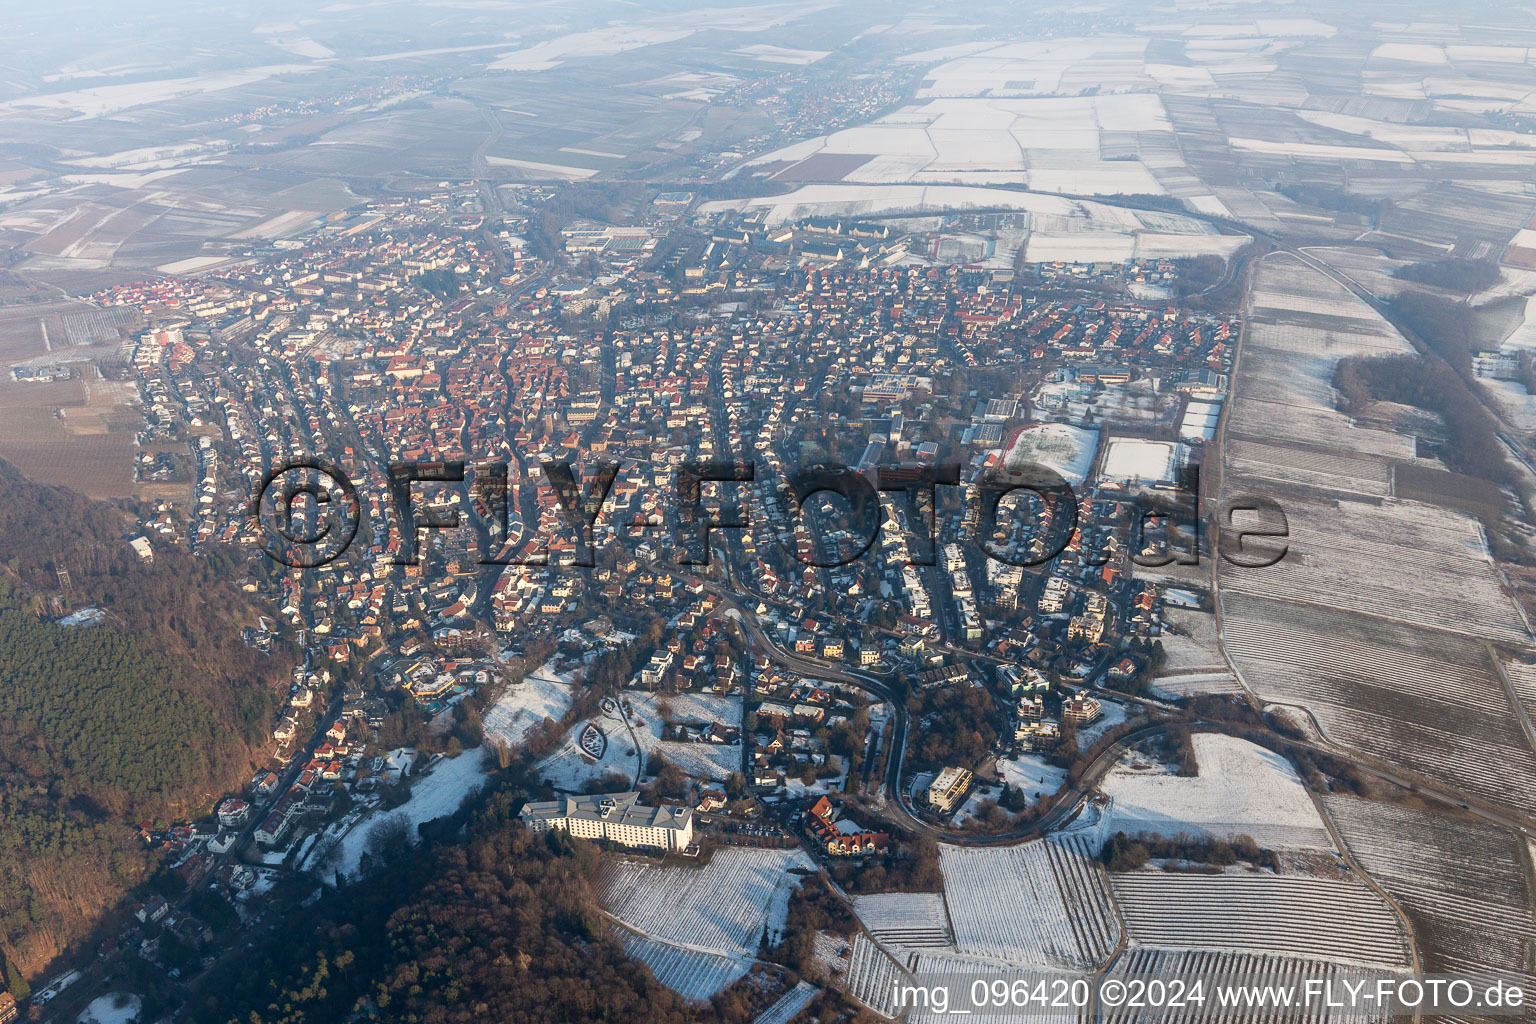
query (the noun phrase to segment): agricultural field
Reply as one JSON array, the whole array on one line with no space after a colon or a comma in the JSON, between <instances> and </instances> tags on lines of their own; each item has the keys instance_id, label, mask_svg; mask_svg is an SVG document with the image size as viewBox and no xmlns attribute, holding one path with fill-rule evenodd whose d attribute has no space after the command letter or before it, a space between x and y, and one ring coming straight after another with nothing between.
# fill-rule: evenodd
<instances>
[{"instance_id":1,"label":"agricultural field","mask_svg":"<svg viewBox=\"0 0 1536 1024\"><path fill-rule=\"evenodd\" d=\"M1088 969L1103 961L1114 948L1120 932L1102 873L1080 840L1041 841L1010 847L972 848L940 845L940 866L944 876L945 896L957 948L961 954L1020 964Z\"/></svg>"},{"instance_id":2,"label":"agricultural field","mask_svg":"<svg viewBox=\"0 0 1536 1024\"><path fill-rule=\"evenodd\" d=\"M872 936L884 945L903 948L950 948L954 944L943 895L938 893L909 893L893 892L857 896L854 900L855 911Z\"/></svg>"},{"instance_id":3,"label":"agricultural field","mask_svg":"<svg viewBox=\"0 0 1536 1024\"><path fill-rule=\"evenodd\" d=\"M793 869L814 870L814 863L801 851L724 847L716 849L707 865L664 866L640 860L617 860L606 863L596 885L600 904L617 919L649 938L727 956L754 956L766 935L770 944L776 943L784 927L791 890L799 883Z\"/></svg>"},{"instance_id":4,"label":"agricultural field","mask_svg":"<svg viewBox=\"0 0 1536 1024\"><path fill-rule=\"evenodd\" d=\"M1486 823L1353 798L1326 796L1327 811L1360 865L1403 907L1411 922L1426 971L1440 973L1491 971L1525 975L1529 986L1533 978L1530 950L1536 939L1536 922L1531 885L1530 853L1523 840L1510 831Z\"/></svg>"},{"instance_id":5,"label":"agricultural field","mask_svg":"<svg viewBox=\"0 0 1536 1024\"><path fill-rule=\"evenodd\" d=\"M754 1024L788 1024L803 1011L815 998L819 991L816 987L802 980L754 1020Z\"/></svg>"},{"instance_id":6,"label":"agricultural field","mask_svg":"<svg viewBox=\"0 0 1536 1024\"><path fill-rule=\"evenodd\" d=\"M1419 466L1412 435L1356 425L1336 407L1332 368L1344 356L1400 354L1412 349L1374 310L1329 277L1288 257L1263 259L1255 272L1248 329L1235 379L1224 456L1224 494L1268 493L1280 501L1289 523L1288 553L1276 565L1256 570L1220 564L1223 646L1244 685L1262 700L1314 721L1326 738L1526 810L1536 806L1536 759L1514 716L1485 640L1524 649L1531 637L1520 606L1506 593L1477 521L1448 507L1390 496L1394 465Z\"/></svg>"},{"instance_id":7,"label":"agricultural field","mask_svg":"<svg viewBox=\"0 0 1536 1024\"><path fill-rule=\"evenodd\" d=\"M1406 940L1396 914L1369 888L1355 882L1264 873L1207 875L1147 871L1110 874L1114 894L1132 944L1169 949L1206 949L1306 957L1371 966L1400 967L1409 965Z\"/></svg>"},{"instance_id":8,"label":"agricultural field","mask_svg":"<svg viewBox=\"0 0 1536 1024\"><path fill-rule=\"evenodd\" d=\"M1451 633L1429 632L1373 616L1341 616L1338 611L1263 598L1233 595L1224 597L1226 645L1249 687L1267 701L1303 708L1330 740L1466 788L1489 799L1528 809L1536 806L1536 764L1487 649L1474 637Z\"/></svg>"},{"instance_id":9,"label":"agricultural field","mask_svg":"<svg viewBox=\"0 0 1536 1024\"><path fill-rule=\"evenodd\" d=\"M1106 260L1128 259L1133 256L1160 257L1196 256L1204 253L1229 256L1249 240L1247 235L1220 234L1196 218L1032 192L969 185L869 184L828 183L804 185L789 193L738 200L719 200L702 204L701 211L767 208L765 221L769 226L812 217L873 217L941 211L983 210L1024 212L1030 217L1025 259L1032 261L1059 259Z\"/></svg>"},{"instance_id":10,"label":"agricultural field","mask_svg":"<svg viewBox=\"0 0 1536 1024\"><path fill-rule=\"evenodd\" d=\"M1230 984L1302 986L1308 979L1318 979L1338 986L1345 977L1355 979L1359 968L1313 959L1304 959L1243 952L1198 951L1172 951L1134 947L1118 960L1108 976L1122 981L1133 978L1212 978ZM1224 1009L1211 1005L1214 1000L1202 1006L1189 1006L1178 1011L1125 1008L1108 1009L1102 1019L1105 1024L1251 1024L1274 1021L1276 1011L1272 1008ZM1303 1024L1385 1024L1387 1017L1369 1012L1330 1008L1320 1004L1282 1019Z\"/></svg>"},{"instance_id":11,"label":"agricultural field","mask_svg":"<svg viewBox=\"0 0 1536 1024\"><path fill-rule=\"evenodd\" d=\"M1236 738L1214 733L1196 733L1191 739L1200 774L1187 778L1132 754L1105 777L1099 791L1111 802L1102 831L1107 835L1119 832L1177 837L1183 834L1223 838L1247 834L1262 846L1289 849L1332 849L1332 844L1325 827L1293 767L1281 755Z\"/></svg>"},{"instance_id":12,"label":"agricultural field","mask_svg":"<svg viewBox=\"0 0 1536 1024\"><path fill-rule=\"evenodd\" d=\"M843 980L845 990L854 999L885 1017L895 1017L893 989L895 983L903 978L903 969L875 943L861 932L854 937L849 965Z\"/></svg>"},{"instance_id":13,"label":"agricultural field","mask_svg":"<svg viewBox=\"0 0 1536 1024\"><path fill-rule=\"evenodd\" d=\"M627 954L646 964L658 982L687 999L707 1000L746 974L754 961L747 956L728 956L706 952L650 938L618 925L618 934Z\"/></svg>"},{"instance_id":14,"label":"agricultural field","mask_svg":"<svg viewBox=\"0 0 1536 1024\"><path fill-rule=\"evenodd\" d=\"M10 374L0 370L0 455L37 483L64 485L94 498L128 497L134 493L133 466L136 427L142 422L130 404L134 397L132 389L100 378L93 364L76 363L80 378L46 383L22 383L12 380Z\"/></svg>"}]
</instances>

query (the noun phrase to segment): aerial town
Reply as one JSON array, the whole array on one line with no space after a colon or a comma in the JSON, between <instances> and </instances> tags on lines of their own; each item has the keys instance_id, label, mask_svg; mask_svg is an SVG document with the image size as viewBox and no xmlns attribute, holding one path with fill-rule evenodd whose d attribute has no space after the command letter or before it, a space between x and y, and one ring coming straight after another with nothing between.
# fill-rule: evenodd
<instances>
[{"instance_id":1,"label":"aerial town","mask_svg":"<svg viewBox=\"0 0 1536 1024\"><path fill-rule=\"evenodd\" d=\"M1499 11L1499 27L1454 25L1450 13L1179 5L1053 14L989 4L972 26L941 10L850 3L676 12L530 14L526 35L507 35L493 3L454 28L392 5L377 27L347 4L216 37L241 66L176 77L45 47L0 94L0 866L0 1024L536 1020L838 1024L1048 1014L1033 985L1061 982L1072 1015L1125 1023L1169 1019L1164 1006L1108 1003L1106 986L1257 978L1292 987L1461 975L1536 988L1536 634L1536 183L1530 12ZM1403 1005L1327 1012L1304 1002L1302 1020L1389 1020ZM1291 1019L1246 1005L1190 1011L1200 1022Z\"/></svg>"}]
</instances>

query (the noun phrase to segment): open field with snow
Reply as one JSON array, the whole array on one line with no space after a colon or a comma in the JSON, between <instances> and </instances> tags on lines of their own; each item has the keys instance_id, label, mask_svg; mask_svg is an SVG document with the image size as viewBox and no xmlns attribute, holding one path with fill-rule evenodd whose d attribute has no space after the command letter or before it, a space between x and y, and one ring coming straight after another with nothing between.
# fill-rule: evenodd
<instances>
[{"instance_id":1,"label":"open field with snow","mask_svg":"<svg viewBox=\"0 0 1536 1024\"><path fill-rule=\"evenodd\" d=\"M1043 757L1032 753L1024 753L1015 759L999 758L994 763L1002 781L1022 791L1033 804L1036 793L1043 797L1057 791L1066 782L1066 771L1045 761Z\"/></svg>"},{"instance_id":2,"label":"open field with snow","mask_svg":"<svg viewBox=\"0 0 1536 1024\"><path fill-rule=\"evenodd\" d=\"M639 860L608 860L595 884L601 905L613 916L648 937L703 951L733 956L754 956L766 928L773 943L784 926L790 892L799 883L791 868L813 869L814 865L802 851L723 847L716 849L707 865L660 865Z\"/></svg>"},{"instance_id":3,"label":"open field with snow","mask_svg":"<svg viewBox=\"0 0 1536 1024\"><path fill-rule=\"evenodd\" d=\"M1204 949L1308 957L1373 966L1400 967L1408 965L1406 940L1397 916L1372 889L1355 882L1264 873L1207 875L1147 871L1110 875L1116 900L1134 944L1172 949Z\"/></svg>"},{"instance_id":4,"label":"open field with snow","mask_svg":"<svg viewBox=\"0 0 1536 1024\"><path fill-rule=\"evenodd\" d=\"M1506 692L1482 643L1488 639L1524 648L1531 636L1521 610L1505 591L1476 520L1448 508L1390 496L1394 464L1416 461L1413 436L1358 426L1336 408L1332 369L1343 356L1405 354L1410 346L1373 309L1323 274L1288 258L1270 257L1258 264L1250 305L1250 319L1229 413L1224 489L1227 494L1271 493L1281 497L1289 527L1288 554L1272 567L1251 569L1220 564L1224 647L1246 686L1267 702L1306 709L1329 739L1502 802L1536 809L1536 757L1513 719Z\"/></svg>"},{"instance_id":5,"label":"open field with snow","mask_svg":"<svg viewBox=\"0 0 1536 1024\"><path fill-rule=\"evenodd\" d=\"M1212 733L1195 733L1191 738L1200 774L1184 778L1158 766L1139 770L1122 763L1104 777L1099 789L1112 802L1105 833L1152 834L1174 837L1184 834L1218 837L1249 835L1264 847L1330 849L1332 844L1312 802L1291 765L1278 754L1239 739Z\"/></svg>"},{"instance_id":6,"label":"open field with snow","mask_svg":"<svg viewBox=\"0 0 1536 1024\"><path fill-rule=\"evenodd\" d=\"M1009 847L972 848L940 845L940 866L944 876L945 896L958 952L1012 963L1087 969L1101 962L1114 947L1119 932L1102 873L1079 841L1054 842L1046 840Z\"/></svg>"},{"instance_id":7,"label":"open field with snow","mask_svg":"<svg viewBox=\"0 0 1536 1024\"><path fill-rule=\"evenodd\" d=\"M527 675L521 683L507 687L483 718L486 736L515 747L522 743L530 729L547 719L559 721L570 708L574 700L570 675L557 676L545 666Z\"/></svg>"},{"instance_id":8,"label":"open field with snow","mask_svg":"<svg viewBox=\"0 0 1536 1024\"><path fill-rule=\"evenodd\" d=\"M567 792L580 792L584 786L610 775L622 776L626 780L620 789L638 785L644 764L644 753L636 744L620 715L605 713L587 722L578 722L567 731L560 745L534 767L540 777L557 789ZM580 737L590 723L601 730L605 738L601 757L594 758L580 746Z\"/></svg>"},{"instance_id":9,"label":"open field with snow","mask_svg":"<svg viewBox=\"0 0 1536 1024\"><path fill-rule=\"evenodd\" d=\"M1407 911L1422 950L1425 971L1435 973L1490 971L1525 974L1528 987L1533 980L1529 951L1536 940L1536 915L1524 840L1505 829L1481 822L1344 797L1326 797L1324 803L1347 844L1364 869Z\"/></svg>"}]
</instances>

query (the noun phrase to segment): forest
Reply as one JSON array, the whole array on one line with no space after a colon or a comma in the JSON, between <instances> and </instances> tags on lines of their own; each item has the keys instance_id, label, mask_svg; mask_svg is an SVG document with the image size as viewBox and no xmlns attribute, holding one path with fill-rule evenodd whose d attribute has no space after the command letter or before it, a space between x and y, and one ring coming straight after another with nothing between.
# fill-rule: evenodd
<instances>
[{"instance_id":1,"label":"forest","mask_svg":"<svg viewBox=\"0 0 1536 1024\"><path fill-rule=\"evenodd\" d=\"M36 975L54 955L88 935L96 921L150 872L150 857L134 832L138 823L204 814L215 797L244 783L250 770L252 747L264 734L287 666L244 647L237 625L247 606L233 582L239 561L218 556L205 563L162 542L152 563L142 563L125 543L130 522L117 510L63 488L35 485L0 461L0 679L0 793L0 955L22 974ZM64 626L52 621L61 613L94 606L106 613L100 625Z\"/></svg>"}]
</instances>

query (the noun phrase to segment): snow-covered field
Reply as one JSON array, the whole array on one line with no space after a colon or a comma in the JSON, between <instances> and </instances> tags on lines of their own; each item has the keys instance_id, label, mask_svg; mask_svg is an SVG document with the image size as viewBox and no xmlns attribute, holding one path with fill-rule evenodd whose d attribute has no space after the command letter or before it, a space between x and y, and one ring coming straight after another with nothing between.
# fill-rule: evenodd
<instances>
[{"instance_id":1,"label":"snow-covered field","mask_svg":"<svg viewBox=\"0 0 1536 1024\"><path fill-rule=\"evenodd\" d=\"M791 889L800 883L790 868L814 869L814 863L802 851L723 847L716 849L708 865L660 865L639 860L620 860L607 863L598 884L599 902L613 916L646 936L703 951L733 956L754 956L766 929L774 943L784 928Z\"/></svg>"},{"instance_id":2,"label":"snow-covered field","mask_svg":"<svg viewBox=\"0 0 1536 1024\"><path fill-rule=\"evenodd\" d=\"M1005 473L1018 472L1028 465L1036 465L1055 471L1072 487L1081 487L1091 469L1098 445L1098 433L1060 423L1039 423L1021 429L1001 461Z\"/></svg>"},{"instance_id":3,"label":"snow-covered field","mask_svg":"<svg viewBox=\"0 0 1536 1024\"><path fill-rule=\"evenodd\" d=\"M808 982L802 980L758 1017L753 1024L787 1024L800 1014L815 998L819 990Z\"/></svg>"},{"instance_id":4,"label":"snow-covered field","mask_svg":"<svg viewBox=\"0 0 1536 1024\"><path fill-rule=\"evenodd\" d=\"M941 845L939 849L947 905L957 947L960 953L1025 964L1085 969L1101 962L1117 944L1118 928L1102 874L1078 839L1062 842L1040 841L1009 847L972 848Z\"/></svg>"},{"instance_id":5,"label":"snow-covered field","mask_svg":"<svg viewBox=\"0 0 1536 1024\"><path fill-rule=\"evenodd\" d=\"M1137 769L1121 763L1104 778L1099 789L1112 801L1105 832L1176 836L1186 834L1224 837L1247 834L1266 847L1332 849L1328 833L1294 769L1282 756L1242 740L1214 733L1197 733L1191 738L1200 772L1196 777L1180 777L1159 766Z\"/></svg>"},{"instance_id":6,"label":"snow-covered field","mask_svg":"<svg viewBox=\"0 0 1536 1024\"><path fill-rule=\"evenodd\" d=\"M579 736L588 723L579 721L568 730L560 746L535 766L537 773L557 789L569 792L579 792L583 786L608 774L622 775L627 779L625 787L638 783L644 762L644 751L639 749L620 713L616 711L610 714L606 712L591 720L604 732L607 741L601 758L596 760L586 755L579 745Z\"/></svg>"},{"instance_id":7,"label":"snow-covered field","mask_svg":"<svg viewBox=\"0 0 1536 1024\"><path fill-rule=\"evenodd\" d=\"M1240 952L1194 951L1169 951L1144 947L1129 949L1116 963L1108 976L1122 982L1130 979L1219 978L1224 984L1239 982L1269 986L1288 986L1298 993L1311 980L1320 981L1340 992L1345 978L1358 984L1359 969L1323 961ZM1174 1017L1143 1008L1121 1007L1107 1011L1100 1019L1106 1024L1152 1024L1168 1020L1214 1022L1225 1024L1271 1024L1278 1019L1317 1024L1378 1024L1387 1019L1374 1007L1358 1009L1332 1008L1315 1005L1302 1014L1298 1011L1278 1018L1274 1007L1217 1010L1212 1007L1191 1008Z\"/></svg>"},{"instance_id":8,"label":"snow-covered field","mask_svg":"<svg viewBox=\"0 0 1536 1024\"><path fill-rule=\"evenodd\" d=\"M753 960L745 955L729 956L706 952L649 938L620 926L618 933L627 954L646 964L660 983L687 999L706 1000L747 973Z\"/></svg>"},{"instance_id":9,"label":"snow-covered field","mask_svg":"<svg viewBox=\"0 0 1536 1024\"><path fill-rule=\"evenodd\" d=\"M457 758L444 758L413 782L410 797L406 803L384 814L376 813L365 816L347 832L324 868L328 876L336 870L351 877L357 873L362 856L367 850L370 833L374 826L386 816L402 816L409 827L409 835L415 840L418 825L455 813L466 798L482 784L485 772L481 748L463 751Z\"/></svg>"},{"instance_id":10,"label":"snow-covered field","mask_svg":"<svg viewBox=\"0 0 1536 1024\"><path fill-rule=\"evenodd\" d=\"M943 895L939 893L912 893L892 892L858 896L854 900L854 909L861 920L875 938L886 945L900 947L951 947L953 942Z\"/></svg>"},{"instance_id":11,"label":"snow-covered field","mask_svg":"<svg viewBox=\"0 0 1536 1024\"><path fill-rule=\"evenodd\" d=\"M1212 949L1322 958L1367 965L1392 967L1407 966L1407 944L1397 917L1375 892L1359 882L1264 873L1207 875L1152 871L1111 875L1114 892L1133 943L1168 948Z\"/></svg>"},{"instance_id":12,"label":"snow-covered field","mask_svg":"<svg viewBox=\"0 0 1536 1024\"><path fill-rule=\"evenodd\" d=\"M1188 448L1180 442L1155 441L1136 438L1116 438L1109 441L1100 476L1109 482L1144 484L1151 485L1174 482L1179 469L1188 459Z\"/></svg>"},{"instance_id":13,"label":"snow-covered field","mask_svg":"<svg viewBox=\"0 0 1536 1024\"><path fill-rule=\"evenodd\" d=\"M1529 993L1532 977L1530 951L1536 943L1536 909L1524 840L1508 829L1488 823L1353 798L1330 796L1323 800L1345 843L1365 870L1412 916L1427 970L1436 973L1508 972L1525 975Z\"/></svg>"},{"instance_id":14,"label":"snow-covered field","mask_svg":"<svg viewBox=\"0 0 1536 1024\"><path fill-rule=\"evenodd\" d=\"M903 977L897 963L861 932L854 936L848 969L844 981L848 992L853 998L888 1018L894 1018L896 1014L893 998L894 984Z\"/></svg>"},{"instance_id":15,"label":"snow-covered field","mask_svg":"<svg viewBox=\"0 0 1536 1024\"><path fill-rule=\"evenodd\" d=\"M527 675L522 682L507 688L482 718L486 736L514 747L520 744L535 725L547 719L560 720L573 704L572 677L569 673L557 675L546 665Z\"/></svg>"}]
</instances>

